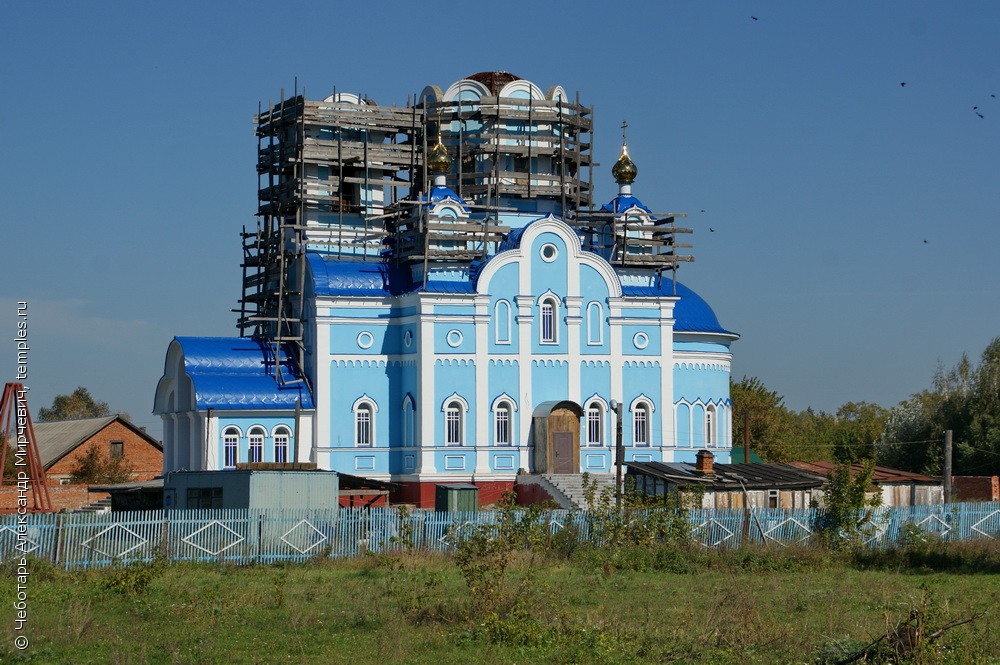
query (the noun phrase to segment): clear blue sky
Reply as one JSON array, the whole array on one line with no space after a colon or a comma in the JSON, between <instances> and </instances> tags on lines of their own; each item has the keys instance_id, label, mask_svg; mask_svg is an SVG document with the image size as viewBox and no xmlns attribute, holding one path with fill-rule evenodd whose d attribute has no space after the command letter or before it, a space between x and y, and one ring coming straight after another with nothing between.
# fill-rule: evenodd
<instances>
[{"instance_id":1,"label":"clear blue sky","mask_svg":"<svg viewBox=\"0 0 1000 665\"><path fill-rule=\"evenodd\" d=\"M17 3L5 8L0 51L4 276L0 292L0 371L10 381L15 371L15 301L29 301L30 385L33 410L81 384L159 435L160 421L149 413L167 345L174 335L232 335L240 286L240 227L254 224L256 177L252 113L298 78L310 98L338 90L365 93L380 103L403 104L429 82L443 87L472 72L504 68L545 88L560 84L596 108L597 199L615 195L609 170L617 155L621 119L628 118L630 151L640 170L634 191L654 210L690 212L697 260L680 277L713 305L723 325L743 335L734 346L733 375L757 375L792 407L833 410L846 401L868 400L889 406L928 386L939 362L952 366L964 351L975 357L1000 330L1000 149L1000 14L995 2L522 2L216 3Z\"/></svg>"}]
</instances>

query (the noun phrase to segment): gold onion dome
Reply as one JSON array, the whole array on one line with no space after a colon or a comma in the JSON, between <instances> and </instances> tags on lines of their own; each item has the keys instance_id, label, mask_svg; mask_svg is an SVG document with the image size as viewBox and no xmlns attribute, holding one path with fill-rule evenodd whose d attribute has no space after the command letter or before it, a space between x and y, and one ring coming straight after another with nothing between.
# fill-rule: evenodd
<instances>
[{"instance_id":1,"label":"gold onion dome","mask_svg":"<svg viewBox=\"0 0 1000 665\"><path fill-rule=\"evenodd\" d=\"M441 142L440 136L437 143L433 146L429 152L427 160L427 168L430 173L448 173L452 165L453 161L446 148Z\"/></svg>"},{"instance_id":2,"label":"gold onion dome","mask_svg":"<svg viewBox=\"0 0 1000 665\"><path fill-rule=\"evenodd\" d=\"M618 184L631 184L635 179L637 175L637 168L630 158L627 151L627 145L623 143L621 154L612 169L612 174Z\"/></svg>"}]
</instances>

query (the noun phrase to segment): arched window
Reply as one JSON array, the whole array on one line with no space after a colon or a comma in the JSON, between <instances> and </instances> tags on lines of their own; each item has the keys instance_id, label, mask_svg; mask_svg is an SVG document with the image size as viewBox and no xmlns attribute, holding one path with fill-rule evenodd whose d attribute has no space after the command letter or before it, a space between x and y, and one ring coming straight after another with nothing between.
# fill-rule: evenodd
<instances>
[{"instance_id":1,"label":"arched window","mask_svg":"<svg viewBox=\"0 0 1000 665\"><path fill-rule=\"evenodd\" d=\"M354 402L352 409L354 414L354 421L355 425L354 430L355 435L354 440L355 445L361 447L370 447L374 445L375 437L375 420L374 415L378 412L377 405L366 394Z\"/></svg>"},{"instance_id":2,"label":"arched window","mask_svg":"<svg viewBox=\"0 0 1000 665\"><path fill-rule=\"evenodd\" d=\"M372 446L372 412L371 408L367 403L358 408L355 414L355 446Z\"/></svg>"},{"instance_id":3,"label":"arched window","mask_svg":"<svg viewBox=\"0 0 1000 665\"><path fill-rule=\"evenodd\" d=\"M714 405L710 405L706 408L705 415L705 441L707 447L717 446L717 427L716 408Z\"/></svg>"},{"instance_id":4,"label":"arched window","mask_svg":"<svg viewBox=\"0 0 1000 665\"><path fill-rule=\"evenodd\" d=\"M274 462L279 463L288 463L290 433L288 429L284 427L280 427L275 430L273 435L274 445Z\"/></svg>"},{"instance_id":5,"label":"arched window","mask_svg":"<svg viewBox=\"0 0 1000 665\"><path fill-rule=\"evenodd\" d=\"M265 432L261 427L253 427L248 434L248 453L248 461L254 463L263 462L263 451Z\"/></svg>"},{"instance_id":6,"label":"arched window","mask_svg":"<svg viewBox=\"0 0 1000 665\"><path fill-rule=\"evenodd\" d=\"M588 304L587 309L587 343L591 345L599 345L603 343L603 308L600 302L593 301Z\"/></svg>"},{"instance_id":7,"label":"arched window","mask_svg":"<svg viewBox=\"0 0 1000 665\"><path fill-rule=\"evenodd\" d=\"M494 412L494 444L498 446L507 446L511 445L511 409L509 404L505 402L498 405Z\"/></svg>"},{"instance_id":8,"label":"arched window","mask_svg":"<svg viewBox=\"0 0 1000 665\"><path fill-rule=\"evenodd\" d=\"M235 468L238 461L238 455L240 434L238 428L230 427L225 430L223 435L224 449L224 468Z\"/></svg>"},{"instance_id":9,"label":"arched window","mask_svg":"<svg viewBox=\"0 0 1000 665\"><path fill-rule=\"evenodd\" d=\"M644 401L635 405L633 412L633 444L636 446L650 446L650 426L649 407Z\"/></svg>"},{"instance_id":10,"label":"arched window","mask_svg":"<svg viewBox=\"0 0 1000 665\"><path fill-rule=\"evenodd\" d=\"M494 310L495 344L511 344L511 307L509 302L505 300L498 300L495 305Z\"/></svg>"},{"instance_id":11,"label":"arched window","mask_svg":"<svg viewBox=\"0 0 1000 665\"><path fill-rule=\"evenodd\" d=\"M558 304L554 297L546 297L540 301L540 343L545 344L556 344L558 340L557 335L557 326Z\"/></svg>"},{"instance_id":12,"label":"arched window","mask_svg":"<svg viewBox=\"0 0 1000 665\"><path fill-rule=\"evenodd\" d=\"M455 446L463 445L463 412L461 403L457 401L449 402L445 410L445 444Z\"/></svg>"},{"instance_id":13,"label":"arched window","mask_svg":"<svg viewBox=\"0 0 1000 665\"><path fill-rule=\"evenodd\" d=\"M410 446L414 445L415 438L414 433L414 404L411 396L408 393L404 398L402 407L403 415L403 442L404 446Z\"/></svg>"},{"instance_id":14,"label":"arched window","mask_svg":"<svg viewBox=\"0 0 1000 665\"><path fill-rule=\"evenodd\" d=\"M587 446L601 446L604 442L604 412L603 405L599 402L595 400L590 402L587 406L586 413L587 420L586 439Z\"/></svg>"}]
</instances>

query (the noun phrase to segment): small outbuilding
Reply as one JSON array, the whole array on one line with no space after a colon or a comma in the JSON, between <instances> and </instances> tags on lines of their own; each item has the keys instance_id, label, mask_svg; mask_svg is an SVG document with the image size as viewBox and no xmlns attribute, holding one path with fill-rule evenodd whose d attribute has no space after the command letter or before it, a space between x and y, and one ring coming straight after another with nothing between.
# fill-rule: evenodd
<instances>
[{"instance_id":1,"label":"small outbuilding","mask_svg":"<svg viewBox=\"0 0 1000 665\"><path fill-rule=\"evenodd\" d=\"M307 469L293 469L271 470L246 468L220 471L179 471L165 475L163 493L163 508L168 509L316 509L325 508L336 509L339 505L339 478L336 472Z\"/></svg>"},{"instance_id":2,"label":"small outbuilding","mask_svg":"<svg viewBox=\"0 0 1000 665\"><path fill-rule=\"evenodd\" d=\"M807 508L822 498L822 488L826 481L826 477L783 464L715 464L713 455L707 451L699 451L696 463L629 462L627 466L627 478L632 479L637 490L650 495L662 496L675 490L701 492L702 496L701 507L711 509L776 508L794 509Z\"/></svg>"},{"instance_id":3,"label":"small outbuilding","mask_svg":"<svg viewBox=\"0 0 1000 665\"><path fill-rule=\"evenodd\" d=\"M883 506L906 506L943 504L944 500L943 480L919 474L886 467L876 466L872 477L873 493L880 492ZM790 466L815 473L827 478L836 468L836 463L827 461L817 461L813 462L789 462ZM864 466L860 464L851 464L850 469L852 477L863 470Z\"/></svg>"}]
</instances>

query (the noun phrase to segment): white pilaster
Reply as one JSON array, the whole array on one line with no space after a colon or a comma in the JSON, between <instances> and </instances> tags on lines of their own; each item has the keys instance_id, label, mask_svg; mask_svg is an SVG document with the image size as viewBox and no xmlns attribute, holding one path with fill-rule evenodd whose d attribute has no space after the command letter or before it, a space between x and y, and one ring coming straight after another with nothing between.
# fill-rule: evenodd
<instances>
[{"instance_id":1,"label":"white pilaster","mask_svg":"<svg viewBox=\"0 0 1000 665\"><path fill-rule=\"evenodd\" d=\"M434 462L435 442L435 418L438 410L435 401L435 368L433 304L422 296L417 303L418 319L416 341L418 348L417 380L419 388L418 406L415 414L418 420L417 427L419 438L416 444L420 450L415 463L417 473L432 473L436 471Z\"/></svg>"}]
</instances>

